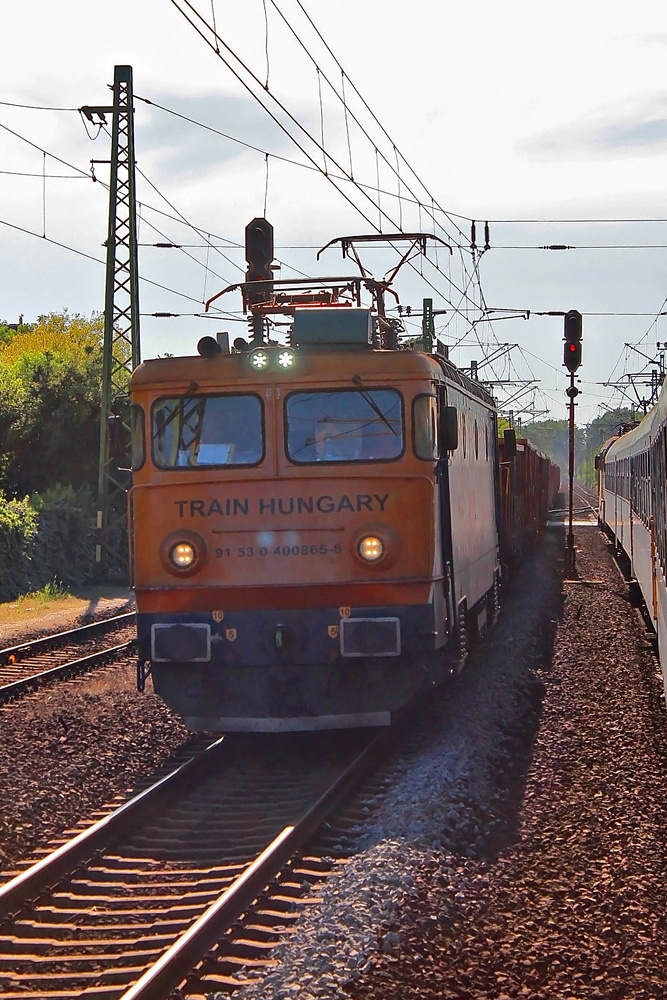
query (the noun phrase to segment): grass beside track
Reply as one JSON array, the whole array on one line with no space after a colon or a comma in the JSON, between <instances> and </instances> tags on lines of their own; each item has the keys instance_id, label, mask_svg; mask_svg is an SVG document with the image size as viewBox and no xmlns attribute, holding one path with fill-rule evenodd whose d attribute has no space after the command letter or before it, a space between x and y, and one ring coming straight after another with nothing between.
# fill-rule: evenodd
<instances>
[{"instance_id":1,"label":"grass beside track","mask_svg":"<svg viewBox=\"0 0 667 1000\"><path fill-rule=\"evenodd\" d=\"M48 586L41 591L20 597L14 602L0 603L0 636L3 628L28 626L37 621L53 619L54 626L59 621L67 622L114 615L133 608L133 595L131 590L120 587L102 585L82 588L68 593Z\"/></svg>"}]
</instances>

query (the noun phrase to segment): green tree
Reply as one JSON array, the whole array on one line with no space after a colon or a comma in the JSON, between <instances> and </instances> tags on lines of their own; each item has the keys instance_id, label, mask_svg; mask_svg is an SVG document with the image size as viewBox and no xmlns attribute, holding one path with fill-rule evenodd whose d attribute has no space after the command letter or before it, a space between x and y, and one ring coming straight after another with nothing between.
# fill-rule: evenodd
<instances>
[{"instance_id":1,"label":"green tree","mask_svg":"<svg viewBox=\"0 0 667 1000\"><path fill-rule=\"evenodd\" d=\"M555 463L559 465L563 476L567 475L569 450L569 429L567 420L547 420L525 425L521 431L521 435L526 437L542 452L549 456ZM581 437L583 441L583 433Z\"/></svg>"},{"instance_id":2,"label":"green tree","mask_svg":"<svg viewBox=\"0 0 667 1000\"><path fill-rule=\"evenodd\" d=\"M17 333L23 333L31 331L34 325L30 324L10 324L3 320L4 321L0 321L0 346L10 343Z\"/></svg>"},{"instance_id":3,"label":"green tree","mask_svg":"<svg viewBox=\"0 0 667 1000\"><path fill-rule=\"evenodd\" d=\"M634 410L626 408L618 408L606 412L589 423L586 427L586 435L583 455L578 465L578 475L589 487L595 487L597 480L597 475L595 467L595 457L600 451L605 441L617 434L619 429L633 424L638 418Z\"/></svg>"},{"instance_id":4,"label":"green tree","mask_svg":"<svg viewBox=\"0 0 667 1000\"><path fill-rule=\"evenodd\" d=\"M59 482L77 488L85 484L94 487L97 473L102 366L102 317L70 316L66 311L41 317L32 328L15 331L10 341L0 344L0 485L9 497L20 497L45 490Z\"/></svg>"},{"instance_id":5,"label":"green tree","mask_svg":"<svg viewBox=\"0 0 667 1000\"><path fill-rule=\"evenodd\" d=\"M639 419L633 410L626 408L619 408L606 412L589 423L586 428L586 451L588 456L592 457L599 452L605 441L619 432L619 428L627 426Z\"/></svg>"}]
</instances>

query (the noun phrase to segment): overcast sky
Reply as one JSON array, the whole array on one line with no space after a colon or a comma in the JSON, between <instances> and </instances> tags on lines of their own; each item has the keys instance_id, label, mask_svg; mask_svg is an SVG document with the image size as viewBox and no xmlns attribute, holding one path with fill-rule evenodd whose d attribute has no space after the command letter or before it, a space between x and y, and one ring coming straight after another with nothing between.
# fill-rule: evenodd
<instances>
[{"instance_id":1,"label":"overcast sky","mask_svg":"<svg viewBox=\"0 0 667 1000\"><path fill-rule=\"evenodd\" d=\"M433 297L439 335L462 367L495 351L498 361L479 372L497 379L496 395L527 419L564 418L568 380L562 364L562 318L535 314L577 308L584 316L584 340L577 422L584 423L627 398L603 382L620 382L633 395L627 375L650 368L657 342L667 341L667 215L667 7L662 0L494 0L411 0L410 4L381 0L180 0L3 0L1 18L3 46L0 80L0 318L12 322L63 308L87 314L104 306L104 241L107 235L108 195L90 176L90 160L109 160L109 136L81 120L76 108L109 102L115 64L132 65L136 100L135 138L139 171L141 354L194 353L198 337L222 329L242 335L240 299L234 292L216 304L225 311L202 317L202 301L243 276L243 227L256 215L272 221L281 275L354 273L353 265L331 249L316 263L315 252L335 236L397 230L435 232L450 243L399 272L394 285L402 303L419 311L424 296ZM195 12L215 27L227 48L220 53L249 82L237 56L260 82L248 91L206 42L211 36ZM396 255L368 248L363 260L377 277L393 266ZM332 181L315 168L325 164L330 178L352 172L356 184ZM149 246L167 240L185 246L181 252ZM95 163L95 176L107 182L110 168ZM177 4L195 20L203 39L178 9ZM478 252L469 251L473 218ZM489 220L489 248L484 250L484 221ZM153 312L179 313L172 319L153 318ZM497 343L518 345L502 355Z\"/></svg>"}]
</instances>

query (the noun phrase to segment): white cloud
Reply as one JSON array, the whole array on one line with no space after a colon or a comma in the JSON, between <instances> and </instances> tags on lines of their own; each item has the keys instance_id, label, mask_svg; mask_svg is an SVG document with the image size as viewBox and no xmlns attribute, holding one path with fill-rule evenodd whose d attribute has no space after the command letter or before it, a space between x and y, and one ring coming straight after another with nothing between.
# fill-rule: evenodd
<instances>
[{"instance_id":1,"label":"white cloud","mask_svg":"<svg viewBox=\"0 0 667 1000\"><path fill-rule=\"evenodd\" d=\"M346 94L352 103L354 83L441 206L475 218L667 218L666 170L667 104L662 53L667 37L663 0L637 0L631 7L619 0L440 0L411 0L338 0L334 5L302 0L346 72ZM240 244L247 220L265 211L275 225L277 247L320 246L346 231L368 231L370 226L321 176L277 158L305 159L172 5L161 0L20 0L4 0L0 96L3 101L74 108L109 101L114 64L133 65L135 92L271 153L267 170L264 156L137 101L136 137L139 166L171 204L201 229ZM582 419L594 417L604 382L627 342L646 336L651 317L597 317L592 313L658 312L666 293L667 254L664 250L516 251L503 246L667 244L665 225L618 227L492 226L492 249L481 261L487 303L533 310L580 308L585 314ZM35 238L0 224L0 316L34 315L68 305L73 312L102 307L104 278L101 267L41 239L41 235L102 258L108 208L103 188L88 181L46 180L41 179L0 175L0 219L36 232ZM335 102L323 73L340 89L341 73L302 18L295 0L277 0L322 69L321 77L268 3L268 52L263 0L213 0L219 34L306 127L347 168L351 152L355 179L396 193L398 180L360 141L359 130ZM190 295L194 303L142 284L142 311L196 311L202 296L220 279L234 281L243 265L242 251L229 251L227 261L198 248L186 254L141 247L142 275ZM108 160L109 140L104 134L91 143L77 114L37 112L0 105L0 123L87 172L91 159ZM559 319L496 322L496 336L523 346L515 367L539 376L563 416L565 403ZM143 317L145 353L190 350L211 322L191 317L166 321ZM40 151L0 128L0 169L40 174L45 164ZM338 271L341 258L330 253L316 266L313 251L280 249L286 267ZM183 226L142 210L142 241L157 242L146 221L158 223L175 243L198 242ZM417 306L429 291L412 271L403 271L397 282L402 299ZM403 202L400 218L405 228L427 223L424 212ZM363 123L381 148L392 148L366 112ZM174 213L142 180L140 198ZM398 205L390 193L381 202L398 223ZM360 195L357 202L373 222L378 215ZM320 156L301 131L299 139L317 161ZM194 3L209 18L211 0ZM401 164L401 192L411 177ZM98 163L95 173L104 179L109 168ZM460 219L465 245L470 223ZM45 165L54 172L61 169L49 156Z\"/></svg>"}]
</instances>

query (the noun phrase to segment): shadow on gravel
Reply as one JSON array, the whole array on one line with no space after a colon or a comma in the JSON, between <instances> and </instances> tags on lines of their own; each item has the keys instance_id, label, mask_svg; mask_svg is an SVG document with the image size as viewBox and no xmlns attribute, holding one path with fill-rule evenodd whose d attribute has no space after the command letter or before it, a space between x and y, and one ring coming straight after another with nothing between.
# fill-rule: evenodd
<instances>
[{"instance_id":1,"label":"shadow on gravel","mask_svg":"<svg viewBox=\"0 0 667 1000\"><path fill-rule=\"evenodd\" d=\"M378 775L363 780L355 796L340 809L323 838L329 853L348 857L388 841L434 847L462 859L492 860L517 838L521 809L551 667L556 631L563 613L562 581L564 545L563 529L550 529L504 591L499 621L473 650L463 673L421 699L401 725Z\"/></svg>"},{"instance_id":2,"label":"shadow on gravel","mask_svg":"<svg viewBox=\"0 0 667 1000\"><path fill-rule=\"evenodd\" d=\"M485 818L486 837L483 850L479 850L479 857L489 861L496 860L499 855L518 840L520 812L525 795L526 781L532 758L533 748L540 723L546 689L544 684L535 674L526 679L523 710L511 731L506 733L503 743L507 763L499 768L495 775L499 790L497 797Z\"/></svg>"},{"instance_id":3,"label":"shadow on gravel","mask_svg":"<svg viewBox=\"0 0 667 1000\"><path fill-rule=\"evenodd\" d=\"M494 779L498 792L484 820L485 842L478 856L487 860L494 860L518 839L521 807L525 796L527 777L540 724L553 658L556 632L564 610L564 597L562 583L564 569L565 527L553 527L547 531L540 544L513 579L506 595L507 617L498 641L510 644L515 633L527 634L527 652L514 678L516 689L516 710L510 722L499 727L503 737L500 743Z\"/></svg>"},{"instance_id":4,"label":"shadow on gravel","mask_svg":"<svg viewBox=\"0 0 667 1000\"><path fill-rule=\"evenodd\" d=\"M121 614L135 609L134 593L126 588L111 586L91 588L84 588L73 592L72 596L88 602L86 608L81 612L80 617L83 621L94 619L102 613L107 614ZM111 601L114 606L110 608Z\"/></svg>"}]
</instances>

